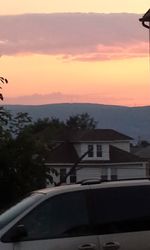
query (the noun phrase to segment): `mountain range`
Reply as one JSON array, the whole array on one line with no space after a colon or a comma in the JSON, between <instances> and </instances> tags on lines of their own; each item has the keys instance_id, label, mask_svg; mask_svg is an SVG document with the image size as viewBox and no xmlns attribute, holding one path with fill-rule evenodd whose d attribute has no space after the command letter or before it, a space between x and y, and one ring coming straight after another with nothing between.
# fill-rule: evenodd
<instances>
[{"instance_id":1,"label":"mountain range","mask_svg":"<svg viewBox=\"0 0 150 250\"><path fill-rule=\"evenodd\" d=\"M46 117L52 118L50 117L58 118L61 120L65 120L69 118L69 116L84 113L86 112L98 122L97 125L98 128L107 128L114 129L127 135L131 136L135 141L140 140L145 140L150 141L150 106L136 107L117 106L113 105L94 104L84 103L63 103L61 104L56 104L34 105L4 105L5 108L13 113L22 112L27 112L31 116L34 121L40 118L42 119Z\"/></svg>"}]
</instances>

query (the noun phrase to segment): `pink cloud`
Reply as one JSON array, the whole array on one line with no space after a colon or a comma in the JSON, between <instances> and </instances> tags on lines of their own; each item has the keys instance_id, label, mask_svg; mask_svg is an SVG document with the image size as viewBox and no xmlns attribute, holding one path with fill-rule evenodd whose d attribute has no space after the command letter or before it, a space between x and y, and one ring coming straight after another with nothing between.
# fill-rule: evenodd
<instances>
[{"instance_id":1,"label":"pink cloud","mask_svg":"<svg viewBox=\"0 0 150 250\"><path fill-rule=\"evenodd\" d=\"M4 102L4 104L22 104L27 105L25 104L35 105L63 103L105 103L110 104L114 103L117 104L121 104L123 103L127 105L133 105L134 101L134 99L129 97L115 97L106 93L96 94L98 93L84 94L67 94L59 92L54 92L56 93L50 93L46 95L35 94L31 95L22 96L14 97L5 97Z\"/></svg>"},{"instance_id":2,"label":"pink cloud","mask_svg":"<svg viewBox=\"0 0 150 250\"><path fill-rule=\"evenodd\" d=\"M106 60L135 57L147 56L148 45L148 41L145 29L144 29L139 21L139 14L129 14L125 13L111 14L91 13L87 14L81 13L59 13L57 14L29 14L14 16L0 16L0 54L5 55L26 54L30 53L54 55L60 56L64 59L79 60Z\"/></svg>"}]
</instances>

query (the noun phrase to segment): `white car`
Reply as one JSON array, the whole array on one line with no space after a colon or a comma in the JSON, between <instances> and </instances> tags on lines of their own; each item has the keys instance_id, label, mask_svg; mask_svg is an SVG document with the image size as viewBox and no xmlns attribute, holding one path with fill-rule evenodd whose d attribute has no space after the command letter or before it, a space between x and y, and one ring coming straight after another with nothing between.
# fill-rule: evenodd
<instances>
[{"instance_id":1,"label":"white car","mask_svg":"<svg viewBox=\"0 0 150 250\"><path fill-rule=\"evenodd\" d=\"M62 186L58 187L35 191L28 197L24 199L19 203L5 212L0 217L0 250L89 250L114 250L118 249L123 250L150 250L150 180L133 180L131 181L99 182L99 184L94 181L85 181L80 184Z\"/></svg>"}]
</instances>

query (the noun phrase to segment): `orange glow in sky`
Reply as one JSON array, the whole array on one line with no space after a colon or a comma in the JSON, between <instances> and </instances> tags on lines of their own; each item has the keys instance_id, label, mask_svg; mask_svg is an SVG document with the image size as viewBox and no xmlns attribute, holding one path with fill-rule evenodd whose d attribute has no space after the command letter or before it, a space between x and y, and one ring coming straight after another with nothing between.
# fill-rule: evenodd
<instances>
[{"instance_id":1,"label":"orange glow in sky","mask_svg":"<svg viewBox=\"0 0 150 250\"><path fill-rule=\"evenodd\" d=\"M4 104L10 103L29 104L37 104L65 102L86 102L133 106L150 105L150 82L148 53L148 37L147 30L141 26L137 18L137 28L139 24L139 33L144 35L136 35L132 40L132 27L125 26L125 29L120 31L120 41L114 33L115 27L112 26L112 40L108 37L107 30L104 29L105 36L101 40L101 36L97 37L99 30L97 26L90 37L92 29L88 28L83 38L78 39L76 35L78 31L79 26L74 26L75 32L70 33L69 25L67 29L61 28L61 32L57 32L57 28L61 25L57 21L54 13L54 18L55 23L54 27L48 27L48 31L52 34L49 38L46 32L45 36L35 28L34 31L38 38L38 44L34 41L33 46L32 43L35 36L32 37L32 30L28 30L30 23L24 26L24 37L20 41L17 23L13 27L15 31L14 34L8 34L0 28L2 31L2 39L0 36L0 52L2 56L0 62L1 74L8 78L9 84L3 87L2 91L5 97ZM9 0L5 0L1 5L1 16L7 18L11 15L26 13L47 13L80 12L85 13L89 12L110 13L120 13L124 12L137 13L142 13L141 16L150 8L149 1L117 0L107 0L103 1L95 0L57 0L53 1L45 0L34 0L27 1ZM67 45L65 36L69 38L70 46ZM81 21L82 25L87 25L83 19L81 14ZM131 32L128 35L128 28L131 28ZM42 44L46 47L41 48ZM40 29L40 20L38 28ZM62 31L63 35L59 36ZM51 42L50 46L47 41ZM115 28L119 29L119 26Z\"/></svg>"},{"instance_id":2,"label":"orange glow in sky","mask_svg":"<svg viewBox=\"0 0 150 250\"><path fill-rule=\"evenodd\" d=\"M6 0L1 2L1 14L11 14L30 13L34 13L67 12L91 12L110 13L114 12L116 13L120 12L141 13L145 13L150 7L150 5L149 0L145 0L143 1L139 0L133 1L135 0L125 0L127 1L121 0L75 0L57 0L53 1L47 0L20 0L22 1L14 0Z\"/></svg>"}]
</instances>

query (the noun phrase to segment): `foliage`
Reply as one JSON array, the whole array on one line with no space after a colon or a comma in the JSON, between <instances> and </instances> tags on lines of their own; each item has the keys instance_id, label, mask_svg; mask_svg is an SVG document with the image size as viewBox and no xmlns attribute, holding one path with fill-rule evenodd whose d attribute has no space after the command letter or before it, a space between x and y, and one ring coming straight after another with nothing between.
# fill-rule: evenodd
<instances>
[{"instance_id":1,"label":"foliage","mask_svg":"<svg viewBox=\"0 0 150 250\"><path fill-rule=\"evenodd\" d=\"M6 78L2 77L0 77L0 82L3 84L8 83L8 80ZM3 97L3 95L4 94L0 93L0 100L1 100L5 99ZM2 89L1 85L0 88L1 89Z\"/></svg>"},{"instance_id":2,"label":"foliage","mask_svg":"<svg viewBox=\"0 0 150 250\"><path fill-rule=\"evenodd\" d=\"M11 136L11 134L9 130L9 122L10 122L12 117L9 111L6 110L2 107L0 107L0 145L4 142L9 140Z\"/></svg>"},{"instance_id":3,"label":"foliage","mask_svg":"<svg viewBox=\"0 0 150 250\"><path fill-rule=\"evenodd\" d=\"M28 113L18 113L15 115L13 115L8 111L2 107L0 109L0 188L0 203L7 206L7 202L13 202L21 196L26 194L31 191L36 189L43 188L47 185L47 181L53 183L53 178L54 174L57 175L56 169L49 169L45 163L45 157L58 147L55 142L54 143L57 134L62 132L67 129L88 129L95 128L96 123L86 112L80 115L72 116L65 123L56 118L48 118L40 119L34 122L32 120Z\"/></svg>"},{"instance_id":4,"label":"foliage","mask_svg":"<svg viewBox=\"0 0 150 250\"><path fill-rule=\"evenodd\" d=\"M5 203L13 201L34 189L41 188L46 186L46 180L49 172L45 168L44 161L41 151L42 153L42 149L37 146L35 140L33 140L31 133L27 133L27 127L30 125L31 121L27 113L19 113L14 116L3 108L1 108L0 111L0 174L0 203ZM5 201L5 196L7 198Z\"/></svg>"},{"instance_id":5,"label":"foliage","mask_svg":"<svg viewBox=\"0 0 150 250\"><path fill-rule=\"evenodd\" d=\"M64 128L65 126L64 122L61 121L57 118L52 117L51 119L49 118L39 119L32 124L31 126L34 133L34 134L38 134L39 132L39 134L44 131L48 130L48 133L52 135L56 134L55 133L54 131L57 131Z\"/></svg>"},{"instance_id":6,"label":"foliage","mask_svg":"<svg viewBox=\"0 0 150 250\"><path fill-rule=\"evenodd\" d=\"M81 113L83 114L78 114L73 116L69 116L71 117L66 121L66 126L70 129L95 129L95 128L97 124L97 122L91 117L90 116L88 113Z\"/></svg>"},{"instance_id":7,"label":"foliage","mask_svg":"<svg viewBox=\"0 0 150 250\"><path fill-rule=\"evenodd\" d=\"M25 128L25 127L29 125L32 121L31 117L27 114L29 113L24 112L26 113L18 112L12 119L11 117L11 121L9 125L10 132L14 134L15 135L17 135L21 133Z\"/></svg>"}]
</instances>

